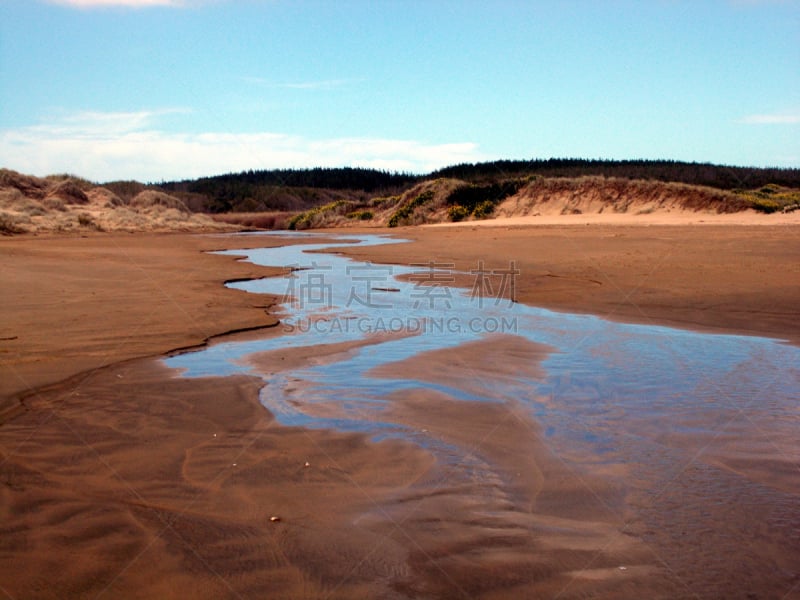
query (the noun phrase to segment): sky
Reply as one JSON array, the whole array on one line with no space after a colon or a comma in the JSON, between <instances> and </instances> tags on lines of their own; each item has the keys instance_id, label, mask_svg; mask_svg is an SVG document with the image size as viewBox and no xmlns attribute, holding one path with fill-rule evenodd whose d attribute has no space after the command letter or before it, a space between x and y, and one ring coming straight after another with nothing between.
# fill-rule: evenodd
<instances>
[{"instance_id":1,"label":"sky","mask_svg":"<svg viewBox=\"0 0 800 600\"><path fill-rule=\"evenodd\" d=\"M619 159L669 159L744 166L800 167L800 0L517 0L0 0L0 166L35 175L71 173L99 182L123 179L156 182L256 169L327 166L353 166L419 173L462 162L560 157Z\"/></svg>"}]
</instances>

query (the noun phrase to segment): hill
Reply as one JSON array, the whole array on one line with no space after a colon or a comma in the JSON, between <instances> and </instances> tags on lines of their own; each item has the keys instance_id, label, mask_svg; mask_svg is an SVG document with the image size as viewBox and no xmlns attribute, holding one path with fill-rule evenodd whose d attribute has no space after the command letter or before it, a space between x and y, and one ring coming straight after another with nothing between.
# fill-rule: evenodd
<instances>
[{"instance_id":1,"label":"hill","mask_svg":"<svg viewBox=\"0 0 800 600\"><path fill-rule=\"evenodd\" d=\"M0 233L85 230L107 231L228 230L232 228L308 228L352 225L389 226L533 215L609 213L648 214L655 212L694 212L729 213L753 209L763 212L790 211L800 207L800 169L759 169L673 161L553 159L522 161L509 160L451 166L423 176L357 168L329 168L250 171L191 180L145 184L134 181L115 181L100 185L67 174L38 178L0 168Z\"/></svg>"},{"instance_id":2,"label":"hill","mask_svg":"<svg viewBox=\"0 0 800 600\"><path fill-rule=\"evenodd\" d=\"M186 231L231 230L230 226L216 222L206 215L193 213L182 200L157 189L134 182L122 182L99 186L83 179L67 175L58 175L42 178L25 175L6 169L0 169L0 235L23 233L89 231Z\"/></svg>"},{"instance_id":3,"label":"hill","mask_svg":"<svg viewBox=\"0 0 800 600\"><path fill-rule=\"evenodd\" d=\"M800 208L800 190L771 185L747 192L725 190L681 183L594 176L572 177L550 177L528 176L472 184L462 179L442 178L424 181L397 195L371 198L367 201L338 201L310 209L294 216L288 222L289 229L302 229L345 226L355 224L394 227L399 226L486 219L497 216L512 217L547 215L599 214L606 213L636 215L659 213L697 213L724 214L752 210L766 213Z\"/></svg>"},{"instance_id":4,"label":"hill","mask_svg":"<svg viewBox=\"0 0 800 600\"><path fill-rule=\"evenodd\" d=\"M294 212L307 210L345 201L366 204L373 198L403 194L419 184L440 179L457 179L469 184L486 185L534 177L576 179L586 177L683 184L733 192L754 191L770 184L783 188L800 188L800 169L752 168L662 160L629 160L621 161L553 158L545 160L503 160L480 163L455 165L423 175L396 173L360 168L330 168L247 171L193 180L161 183L158 188L183 199L192 210L213 213Z\"/></svg>"}]
</instances>

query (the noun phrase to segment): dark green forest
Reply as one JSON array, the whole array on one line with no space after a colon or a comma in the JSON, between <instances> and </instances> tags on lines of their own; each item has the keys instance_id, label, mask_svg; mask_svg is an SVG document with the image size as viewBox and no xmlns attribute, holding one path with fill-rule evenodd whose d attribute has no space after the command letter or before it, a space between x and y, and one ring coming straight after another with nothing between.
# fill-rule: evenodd
<instances>
[{"instance_id":1,"label":"dark green forest","mask_svg":"<svg viewBox=\"0 0 800 600\"><path fill-rule=\"evenodd\" d=\"M454 165L434 172L426 177L452 177L469 181L490 180L511 176L534 174L546 177L562 177L599 176L681 183L706 186L726 190L759 188L770 183L790 187L800 187L800 169L762 168L739 167L665 160L615 160L553 158L530 160L502 160L482 163Z\"/></svg>"}]
</instances>

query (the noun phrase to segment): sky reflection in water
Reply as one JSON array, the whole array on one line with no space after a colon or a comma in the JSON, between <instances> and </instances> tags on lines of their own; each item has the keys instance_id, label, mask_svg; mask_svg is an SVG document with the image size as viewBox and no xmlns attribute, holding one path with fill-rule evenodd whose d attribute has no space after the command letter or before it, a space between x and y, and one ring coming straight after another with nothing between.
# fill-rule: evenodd
<instances>
[{"instance_id":1,"label":"sky reflection in water","mask_svg":"<svg viewBox=\"0 0 800 600\"><path fill-rule=\"evenodd\" d=\"M381 413L391 393L420 387L437 390L462 400L522 403L538 419L547 434L563 446L576 444L599 455L626 447L631 438L656 440L666 431L695 436L742 416L753 424L753 435L768 434L784 452L796 452L797 445L784 443L797 437L800 349L774 340L744 336L707 334L661 327L615 323L590 315L574 315L508 302L508 286L501 290L502 274L493 275L491 293L480 299L469 290L443 286L452 273L445 264L407 267L360 263L335 254L337 248L357 243L362 246L404 242L379 235L343 235L338 243L315 242L315 234L306 234L309 243L272 248L223 252L244 257L255 264L296 267L291 277L277 277L229 284L249 292L283 295L293 291L296 299L286 306L281 326L287 334L254 341L218 343L202 350L168 358L165 363L191 377L245 373L265 378L260 400L283 424L369 432L379 439L387 435L418 437L399 424L383 422ZM428 351L449 348L485 337L497 331L556 348L542 363L547 375L542 381L521 374L510 381L472 381L468 390L411 379L386 379L367 376L369 370ZM353 341L405 327L417 334L406 337L398 335L339 356L335 362L275 373L257 373L241 360L248 355L271 350ZM490 265L500 273L509 269L509 265ZM503 356L487 356L486 361L503 361ZM323 406L327 417L314 416ZM404 274L417 280L399 281ZM439 281L440 286L420 285Z\"/></svg>"}]
</instances>

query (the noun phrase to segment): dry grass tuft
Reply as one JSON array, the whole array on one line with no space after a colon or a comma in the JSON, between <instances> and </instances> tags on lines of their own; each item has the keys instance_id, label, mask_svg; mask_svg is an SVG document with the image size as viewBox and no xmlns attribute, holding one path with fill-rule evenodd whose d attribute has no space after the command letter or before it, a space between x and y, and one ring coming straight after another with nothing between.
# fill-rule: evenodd
<instances>
[{"instance_id":1,"label":"dry grass tuft","mask_svg":"<svg viewBox=\"0 0 800 600\"><path fill-rule=\"evenodd\" d=\"M86 193L90 203L102 208L111 208L111 209L123 206L124 202L122 200L117 194L105 187L97 187L90 190Z\"/></svg>"},{"instance_id":2,"label":"dry grass tuft","mask_svg":"<svg viewBox=\"0 0 800 600\"><path fill-rule=\"evenodd\" d=\"M43 215L48 212L47 207L41 201L27 197L18 189L14 188L7 188L5 189L0 189L0 209L23 215L27 217Z\"/></svg>"},{"instance_id":3,"label":"dry grass tuft","mask_svg":"<svg viewBox=\"0 0 800 600\"><path fill-rule=\"evenodd\" d=\"M0 210L0 235L12 235L26 232L28 229L22 226L22 220L18 215Z\"/></svg>"},{"instance_id":4,"label":"dry grass tuft","mask_svg":"<svg viewBox=\"0 0 800 600\"><path fill-rule=\"evenodd\" d=\"M95 187L95 184L90 181L76 175L68 173L63 173L61 174L55 174L44 177L43 179L53 185L66 181L69 181L81 188L83 191L87 191Z\"/></svg>"},{"instance_id":5,"label":"dry grass tuft","mask_svg":"<svg viewBox=\"0 0 800 600\"><path fill-rule=\"evenodd\" d=\"M43 199L46 195L50 185L47 181L31 176L24 175L12 170L6 169L0 169L0 188L12 188L17 190L27 197L35 199Z\"/></svg>"},{"instance_id":6,"label":"dry grass tuft","mask_svg":"<svg viewBox=\"0 0 800 600\"><path fill-rule=\"evenodd\" d=\"M141 192L129 201L129 205L131 208L144 210L153 209L159 210L170 209L185 213L189 213L190 211L183 201L166 193L153 190L146 190Z\"/></svg>"},{"instance_id":7,"label":"dry grass tuft","mask_svg":"<svg viewBox=\"0 0 800 600\"><path fill-rule=\"evenodd\" d=\"M48 189L47 198L57 198L63 201L67 204L83 205L89 203L89 198L80 185L71 179L65 179L57 182Z\"/></svg>"}]
</instances>

